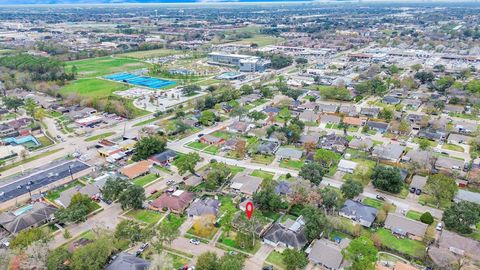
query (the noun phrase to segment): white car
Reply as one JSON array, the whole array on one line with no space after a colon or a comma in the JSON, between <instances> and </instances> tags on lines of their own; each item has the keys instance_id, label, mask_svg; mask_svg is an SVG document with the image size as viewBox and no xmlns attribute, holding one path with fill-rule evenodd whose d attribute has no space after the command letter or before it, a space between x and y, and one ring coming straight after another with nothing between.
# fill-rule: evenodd
<instances>
[{"instance_id":1,"label":"white car","mask_svg":"<svg viewBox=\"0 0 480 270\"><path fill-rule=\"evenodd\" d=\"M436 227L437 232L438 231L442 231L443 229L443 224L440 222L439 222Z\"/></svg>"},{"instance_id":2,"label":"white car","mask_svg":"<svg viewBox=\"0 0 480 270\"><path fill-rule=\"evenodd\" d=\"M201 242L197 239L193 238L192 240L191 238L189 242L192 244L197 245L201 244L199 243Z\"/></svg>"}]
</instances>

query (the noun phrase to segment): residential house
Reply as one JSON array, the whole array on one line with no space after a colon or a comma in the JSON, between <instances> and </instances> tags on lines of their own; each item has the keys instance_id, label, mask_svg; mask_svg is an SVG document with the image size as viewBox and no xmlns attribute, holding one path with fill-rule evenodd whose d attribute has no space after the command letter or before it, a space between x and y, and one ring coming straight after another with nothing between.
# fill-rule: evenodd
<instances>
[{"instance_id":1,"label":"residential house","mask_svg":"<svg viewBox=\"0 0 480 270\"><path fill-rule=\"evenodd\" d=\"M427 168L431 167L430 165L433 155L430 150L429 151L417 149L415 150L411 150L406 153L402 158L402 161L413 162L417 163L417 164L425 166L425 168Z\"/></svg>"},{"instance_id":2,"label":"residential house","mask_svg":"<svg viewBox=\"0 0 480 270\"><path fill-rule=\"evenodd\" d=\"M25 229L36 227L40 226L54 218L54 214L58 209L52 205L42 202L36 202L30 205L22 207L22 211L17 212L15 211L4 212L0 214L0 226L10 233L15 234Z\"/></svg>"},{"instance_id":3,"label":"residential house","mask_svg":"<svg viewBox=\"0 0 480 270\"><path fill-rule=\"evenodd\" d=\"M276 151L275 156L280 160L288 159L293 160L300 160L303 154L303 151L292 148L282 147L281 147Z\"/></svg>"},{"instance_id":4,"label":"residential house","mask_svg":"<svg viewBox=\"0 0 480 270\"><path fill-rule=\"evenodd\" d=\"M194 174L189 176L185 179L184 177L184 182L187 187L193 187L197 186L203 182L204 178L202 176L194 175Z\"/></svg>"},{"instance_id":5,"label":"residential house","mask_svg":"<svg viewBox=\"0 0 480 270\"><path fill-rule=\"evenodd\" d=\"M333 114L337 112L338 106L339 105L333 104L326 104L322 103L318 105L318 111L321 113L329 114Z\"/></svg>"},{"instance_id":6,"label":"residential house","mask_svg":"<svg viewBox=\"0 0 480 270\"><path fill-rule=\"evenodd\" d=\"M254 125L250 123L240 121L236 121L226 128L228 129L227 130L231 132L244 133L246 133L255 126L256 125Z\"/></svg>"},{"instance_id":7,"label":"residential house","mask_svg":"<svg viewBox=\"0 0 480 270\"><path fill-rule=\"evenodd\" d=\"M375 207L367 206L359 202L351 200L346 200L342 208L340 209L339 214L344 217L348 218L366 227L370 227L374 221L376 217L378 211Z\"/></svg>"},{"instance_id":8,"label":"residential house","mask_svg":"<svg viewBox=\"0 0 480 270\"><path fill-rule=\"evenodd\" d=\"M260 187L261 182L262 183L263 179L259 177L248 175L244 173L239 173L235 175L231 181L230 189L236 192L237 192L252 196Z\"/></svg>"},{"instance_id":9,"label":"residential house","mask_svg":"<svg viewBox=\"0 0 480 270\"><path fill-rule=\"evenodd\" d=\"M302 249L307 243L307 238L305 234L305 222L302 215L295 220L288 219L283 223L276 222L271 225L265 232L263 236L263 242L273 247L278 251L282 251L287 248L292 249Z\"/></svg>"},{"instance_id":10,"label":"residential house","mask_svg":"<svg viewBox=\"0 0 480 270\"><path fill-rule=\"evenodd\" d=\"M313 134L301 135L299 142L304 145L310 143L317 144L320 138L320 134L318 133L311 133Z\"/></svg>"},{"instance_id":11,"label":"residential house","mask_svg":"<svg viewBox=\"0 0 480 270\"><path fill-rule=\"evenodd\" d=\"M138 162L127 165L119 170L120 173L130 179L133 179L146 174L150 172L150 170L153 166L153 162L150 160L143 160Z\"/></svg>"},{"instance_id":12,"label":"residential house","mask_svg":"<svg viewBox=\"0 0 480 270\"><path fill-rule=\"evenodd\" d=\"M318 239L313 242L311 247L307 248L308 258L312 263L319 266L323 269L335 270L339 270L344 269L347 265L347 261L343 258L342 250L348 247L350 243L350 240L346 238L341 239L339 242L333 242L327 239Z\"/></svg>"},{"instance_id":13,"label":"residential house","mask_svg":"<svg viewBox=\"0 0 480 270\"><path fill-rule=\"evenodd\" d=\"M192 203L187 209L186 211L188 216L191 217L199 217L207 215L210 215L217 216L218 213L220 208L220 201L216 200L217 199L207 198L203 199L197 198Z\"/></svg>"},{"instance_id":14,"label":"residential house","mask_svg":"<svg viewBox=\"0 0 480 270\"><path fill-rule=\"evenodd\" d=\"M359 115L358 114L357 107L354 105L350 105L342 104L339 109L339 113L346 115L351 117Z\"/></svg>"},{"instance_id":15,"label":"residential house","mask_svg":"<svg viewBox=\"0 0 480 270\"><path fill-rule=\"evenodd\" d=\"M412 110L416 110L421 106L422 102L421 100L417 99L404 99L402 103L405 107L407 109Z\"/></svg>"},{"instance_id":16,"label":"residential house","mask_svg":"<svg viewBox=\"0 0 480 270\"><path fill-rule=\"evenodd\" d=\"M98 198L101 192L99 188L96 185L92 184L88 184L84 186L76 186L67 190L66 190L61 193L60 194L59 198L54 201L65 208L69 206L71 201L72 197L78 193L88 196L90 198L94 199Z\"/></svg>"},{"instance_id":17,"label":"residential house","mask_svg":"<svg viewBox=\"0 0 480 270\"><path fill-rule=\"evenodd\" d=\"M388 130L389 124L384 122L368 121L367 120L366 124L369 128L377 131L383 134L384 133Z\"/></svg>"},{"instance_id":18,"label":"residential house","mask_svg":"<svg viewBox=\"0 0 480 270\"><path fill-rule=\"evenodd\" d=\"M208 134L207 134L203 136L199 139L200 142L211 145L220 145L224 143L225 141L225 139L221 138Z\"/></svg>"},{"instance_id":19,"label":"residential house","mask_svg":"<svg viewBox=\"0 0 480 270\"><path fill-rule=\"evenodd\" d=\"M355 138L350 141L348 146L353 149L356 149L364 151L370 151L374 144L373 140L369 139L370 138L360 139Z\"/></svg>"},{"instance_id":20,"label":"residential house","mask_svg":"<svg viewBox=\"0 0 480 270\"><path fill-rule=\"evenodd\" d=\"M330 134L321 138L318 146L322 148L334 151L339 153L343 153L348 145L348 140L344 137L333 133Z\"/></svg>"},{"instance_id":21,"label":"residential house","mask_svg":"<svg viewBox=\"0 0 480 270\"><path fill-rule=\"evenodd\" d=\"M373 148L372 155L374 157L380 158L381 159L390 161L394 162L398 162L403 153L405 149L405 147L398 144L389 144L385 146L381 145L377 145Z\"/></svg>"},{"instance_id":22,"label":"residential house","mask_svg":"<svg viewBox=\"0 0 480 270\"><path fill-rule=\"evenodd\" d=\"M319 104L314 102L305 102L307 103L299 104L296 107L296 108L302 111L309 110L314 111L318 110L318 108Z\"/></svg>"},{"instance_id":23,"label":"residential house","mask_svg":"<svg viewBox=\"0 0 480 270\"><path fill-rule=\"evenodd\" d=\"M357 166L357 163L349 160L341 159L338 165L338 170L347 173L353 173L355 170Z\"/></svg>"},{"instance_id":24,"label":"residential house","mask_svg":"<svg viewBox=\"0 0 480 270\"><path fill-rule=\"evenodd\" d=\"M408 237L412 239L421 241L425 234L428 225L419 221L413 220L408 218L401 214L397 213L389 213L385 221L384 227L392 231L393 234L398 235L404 237Z\"/></svg>"},{"instance_id":25,"label":"residential house","mask_svg":"<svg viewBox=\"0 0 480 270\"><path fill-rule=\"evenodd\" d=\"M161 153L149 157L149 160L153 162L156 165L164 166L168 166L171 162L173 162L177 155L177 154L175 151L171 150L166 150Z\"/></svg>"},{"instance_id":26,"label":"residential house","mask_svg":"<svg viewBox=\"0 0 480 270\"><path fill-rule=\"evenodd\" d=\"M290 182L284 181L279 181L276 187L275 188L275 193L278 195L288 195L292 194L293 191L291 186Z\"/></svg>"},{"instance_id":27,"label":"residential house","mask_svg":"<svg viewBox=\"0 0 480 270\"><path fill-rule=\"evenodd\" d=\"M150 203L150 207L156 210L169 210L172 212L180 214L186 209L193 200L195 194L182 190L177 190L172 193L168 192L164 192L161 196Z\"/></svg>"},{"instance_id":28,"label":"residential house","mask_svg":"<svg viewBox=\"0 0 480 270\"><path fill-rule=\"evenodd\" d=\"M447 104L446 104L443 110L443 112L447 114L449 113L460 114L464 112L464 106L459 105Z\"/></svg>"},{"instance_id":29,"label":"residential house","mask_svg":"<svg viewBox=\"0 0 480 270\"><path fill-rule=\"evenodd\" d=\"M362 107L360 111L360 115L372 118L377 118L380 111L380 108L376 107Z\"/></svg>"},{"instance_id":30,"label":"residential house","mask_svg":"<svg viewBox=\"0 0 480 270\"><path fill-rule=\"evenodd\" d=\"M454 199L455 202L465 201L475 203L480 205L480 193L470 191L461 189L459 189Z\"/></svg>"},{"instance_id":31,"label":"residential house","mask_svg":"<svg viewBox=\"0 0 480 270\"><path fill-rule=\"evenodd\" d=\"M453 170L451 169L459 170L463 169L464 165L464 161L447 157L441 156L439 156L436 161L435 164L435 168L439 170Z\"/></svg>"},{"instance_id":32,"label":"residential house","mask_svg":"<svg viewBox=\"0 0 480 270\"><path fill-rule=\"evenodd\" d=\"M424 186L425 186L427 182L427 177L422 176L418 175L414 175L410 184L410 187L424 191Z\"/></svg>"},{"instance_id":33,"label":"residential house","mask_svg":"<svg viewBox=\"0 0 480 270\"><path fill-rule=\"evenodd\" d=\"M235 150L237 146L237 145L241 140L237 138L232 138L225 141L222 146L222 150L224 151Z\"/></svg>"},{"instance_id":34,"label":"residential house","mask_svg":"<svg viewBox=\"0 0 480 270\"><path fill-rule=\"evenodd\" d=\"M10 137L14 137L18 135L18 131L16 130L12 127L8 125L4 124L0 124L0 138Z\"/></svg>"},{"instance_id":35,"label":"residential house","mask_svg":"<svg viewBox=\"0 0 480 270\"><path fill-rule=\"evenodd\" d=\"M357 127L363 126L363 125L365 121L364 119L355 117L344 117L343 119L343 123L346 125L355 126L359 126Z\"/></svg>"},{"instance_id":36,"label":"residential house","mask_svg":"<svg viewBox=\"0 0 480 270\"><path fill-rule=\"evenodd\" d=\"M422 138L428 139L433 141L437 141L440 142L445 140L447 133L442 132L437 130L434 130L430 128L425 128L427 129L422 129L418 132L417 137Z\"/></svg>"},{"instance_id":37,"label":"residential house","mask_svg":"<svg viewBox=\"0 0 480 270\"><path fill-rule=\"evenodd\" d=\"M112 262L108 264L105 268L105 270L145 270L149 269L150 265L150 262L134 255L124 252L120 252L120 253L114 256Z\"/></svg>"},{"instance_id":38,"label":"residential house","mask_svg":"<svg viewBox=\"0 0 480 270\"><path fill-rule=\"evenodd\" d=\"M399 98L392 96L385 96L382 100L383 103L393 105L399 104L401 100Z\"/></svg>"},{"instance_id":39,"label":"residential house","mask_svg":"<svg viewBox=\"0 0 480 270\"><path fill-rule=\"evenodd\" d=\"M313 122L313 123L317 122L318 118L318 116L314 111L310 110L306 110L302 112L301 112L298 117L300 118L298 119L304 122Z\"/></svg>"},{"instance_id":40,"label":"residential house","mask_svg":"<svg viewBox=\"0 0 480 270\"><path fill-rule=\"evenodd\" d=\"M461 133L471 133L477 130L477 126L478 124L476 123L464 121L454 121L454 131Z\"/></svg>"},{"instance_id":41,"label":"residential house","mask_svg":"<svg viewBox=\"0 0 480 270\"><path fill-rule=\"evenodd\" d=\"M452 133L448 136L448 138L447 142L450 144L469 144L473 137L460 134Z\"/></svg>"},{"instance_id":42,"label":"residential house","mask_svg":"<svg viewBox=\"0 0 480 270\"><path fill-rule=\"evenodd\" d=\"M451 267L451 265L457 263L459 257L465 257L476 263L480 263L480 242L468 237L462 236L453 232L443 230L439 237L438 244L436 245L431 245L428 250L428 254L435 264L441 267Z\"/></svg>"},{"instance_id":43,"label":"residential house","mask_svg":"<svg viewBox=\"0 0 480 270\"><path fill-rule=\"evenodd\" d=\"M322 115L320 118L320 123L325 124L339 124L341 122L341 118L339 116L333 115Z\"/></svg>"},{"instance_id":44,"label":"residential house","mask_svg":"<svg viewBox=\"0 0 480 270\"><path fill-rule=\"evenodd\" d=\"M265 155L272 155L276 152L280 145L278 142L274 141L262 141L259 146L257 150L257 153Z\"/></svg>"}]
</instances>

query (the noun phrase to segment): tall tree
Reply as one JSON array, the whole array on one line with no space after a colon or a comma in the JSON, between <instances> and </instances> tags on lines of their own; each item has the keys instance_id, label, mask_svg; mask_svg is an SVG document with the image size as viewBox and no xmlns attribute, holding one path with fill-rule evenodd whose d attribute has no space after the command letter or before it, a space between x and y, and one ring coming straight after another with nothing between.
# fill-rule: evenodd
<instances>
[{"instance_id":1,"label":"tall tree","mask_svg":"<svg viewBox=\"0 0 480 270\"><path fill-rule=\"evenodd\" d=\"M304 252L299 250L286 248L282 253L283 257L283 262L286 266L286 270L293 270L302 269L308 264L308 260Z\"/></svg>"},{"instance_id":2,"label":"tall tree","mask_svg":"<svg viewBox=\"0 0 480 270\"><path fill-rule=\"evenodd\" d=\"M318 238L323 230L328 227L328 222L325 215L322 210L316 207L311 206L307 206L301 210L301 214L305 221L305 231L307 238L311 241Z\"/></svg>"},{"instance_id":3,"label":"tall tree","mask_svg":"<svg viewBox=\"0 0 480 270\"><path fill-rule=\"evenodd\" d=\"M374 169L372 176L372 183L374 187L391 193L399 193L401 190L404 183L403 183L399 169L395 167L386 166L378 165Z\"/></svg>"},{"instance_id":4,"label":"tall tree","mask_svg":"<svg viewBox=\"0 0 480 270\"><path fill-rule=\"evenodd\" d=\"M107 200L116 200L125 189L129 186L129 182L125 179L121 178L109 178L105 183L104 187L102 191L103 198Z\"/></svg>"},{"instance_id":5,"label":"tall tree","mask_svg":"<svg viewBox=\"0 0 480 270\"><path fill-rule=\"evenodd\" d=\"M146 198L145 196L145 192L144 188L136 185L129 185L120 195L118 199L121 205L122 209L126 209L130 208L137 209L141 209Z\"/></svg>"},{"instance_id":6,"label":"tall tree","mask_svg":"<svg viewBox=\"0 0 480 270\"><path fill-rule=\"evenodd\" d=\"M355 270L371 270L375 269L375 262L377 261L377 257L378 251L371 240L365 236L361 236L351 241L348 247L342 251L343 256L352 264L348 269Z\"/></svg>"},{"instance_id":7,"label":"tall tree","mask_svg":"<svg viewBox=\"0 0 480 270\"><path fill-rule=\"evenodd\" d=\"M98 239L91 243L77 249L73 254L71 261L71 270L92 270L103 269L114 249L114 245L112 245L112 240L110 236L104 236Z\"/></svg>"},{"instance_id":8,"label":"tall tree","mask_svg":"<svg viewBox=\"0 0 480 270\"><path fill-rule=\"evenodd\" d=\"M427 193L432 196L435 201L436 205L439 206L444 203L451 201L454 197L458 189L457 185L454 178L448 176L443 174L436 174L429 177L426 184L424 188Z\"/></svg>"},{"instance_id":9,"label":"tall tree","mask_svg":"<svg viewBox=\"0 0 480 270\"><path fill-rule=\"evenodd\" d=\"M301 169L298 175L305 179L316 185L320 184L325 173L326 173L326 169L322 164L316 162L312 162L305 164Z\"/></svg>"},{"instance_id":10,"label":"tall tree","mask_svg":"<svg viewBox=\"0 0 480 270\"><path fill-rule=\"evenodd\" d=\"M468 234L472 232L472 227L473 227L480 222L480 209L478 205L471 202L461 201L461 202L453 204L443 212L443 220L447 229L453 230L463 234Z\"/></svg>"},{"instance_id":11,"label":"tall tree","mask_svg":"<svg viewBox=\"0 0 480 270\"><path fill-rule=\"evenodd\" d=\"M165 139L159 136L151 136L149 137L145 137L139 140L135 148L135 153L132 159L135 161L143 160L148 158L153 155L160 153L164 151L166 146L166 142Z\"/></svg>"},{"instance_id":12,"label":"tall tree","mask_svg":"<svg viewBox=\"0 0 480 270\"><path fill-rule=\"evenodd\" d=\"M184 175L187 171L191 173L195 173L195 167L197 164L201 159L198 153L194 152L190 152L190 153L183 155L178 158L177 159L174 164L178 169L180 175Z\"/></svg>"},{"instance_id":13,"label":"tall tree","mask_svg":"<svg viewBox=\"0 0 480 270\"><path fill-rule=\"evenodd\" d=\"M343 185L342 183L341 190L345 198L350 199L351 199L359 195L363 192L363 185L359 182L351 179L347 179Z\"/></svg>"},{"instance_id":14,"label":"tall tree","mask_svg":"<svg viewBox=\"0 0 480 270\"><path fill-rule=\"evenodd\" d=\"M196 265L196 269L201 270L218 270L219 268L219 260L217 255L213 252L208 251L208 252L203 253L198 256Z\"/></svg>"}]
</instances>

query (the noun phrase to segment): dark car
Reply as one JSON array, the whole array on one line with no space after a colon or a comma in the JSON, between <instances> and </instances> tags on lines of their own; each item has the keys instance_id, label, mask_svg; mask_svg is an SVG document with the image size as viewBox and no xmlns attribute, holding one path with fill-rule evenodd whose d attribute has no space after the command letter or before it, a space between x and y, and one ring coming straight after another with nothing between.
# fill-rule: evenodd
<instances>
[{"instance_id":1,"label":"dark car","mask_svg":"<svg viewBox=\"0 0 480 270\"><path fill-rule=\"evenodd\" d=\"M415 187L411 187L409 191L411 192L409 193L415 193L416 192L416 188Z\"/></svg>"},{"instance_id":2,"label":"dark car","mask_svg":"<svg viewBox=\"0 0 480 270\"><path fill-rule=\"evenodd\" d=\"M264 270L273 270L273 266L265 266L261 269Z\"/></svg>"},{"instance_id":3,"label":"dark car","mask_svg":"<svg viewBox=\"0 0 480 270\"><path fill-rule=\"evenodd\" d=\"M417 195L421 195L422 191L421 189L416 189L415 195L416 194Z\"/></svg>"}]
</instances>

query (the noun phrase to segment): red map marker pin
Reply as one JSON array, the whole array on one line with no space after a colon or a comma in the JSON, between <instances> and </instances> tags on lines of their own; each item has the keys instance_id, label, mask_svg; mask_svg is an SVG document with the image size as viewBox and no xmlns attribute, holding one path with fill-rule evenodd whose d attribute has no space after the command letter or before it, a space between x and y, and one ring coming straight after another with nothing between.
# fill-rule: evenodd
<instances>
[{"instance_id":1,"label":"red map marker pin","mask_svg":"<svg viewBox=\"0 0 480 270\"><path fill-rule=\"evenodd\" d=\"M252 202L250 200L248 203L247 201L246 208L246 212L248 219L250 219L253 213L254 207Z\"/></svg>"}]
</instances>

